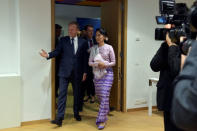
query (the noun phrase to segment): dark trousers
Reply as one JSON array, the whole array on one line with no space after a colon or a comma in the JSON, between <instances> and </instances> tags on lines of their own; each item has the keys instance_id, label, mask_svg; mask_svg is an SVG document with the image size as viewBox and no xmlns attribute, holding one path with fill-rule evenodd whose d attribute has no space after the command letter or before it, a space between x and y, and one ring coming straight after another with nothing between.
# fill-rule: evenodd
<instances>
[{"instance_id":1,"label":"dark trousers","mask_svg":"<svg viewBox=\"0 0 197 131\"><path fill-rule=\"evenodd\" d=\"M93 81L93 73L92 72L88 72L87 76L86 81L83 82L79 85L81 85L80 88L81 89L80 94L80 110L82 110L83 106L83 100L85 96L85 95L87 91L87 96L91 97L89 96L95 96L95 89Z\"/></svg>"},{"instance_id":2,"label":"dark trousers","mask_svg":"<svg viewBox=\"0 0 197 131\"><path fill-rule=\"evenodd\" d=\"M171 117L171 113L168 111L164 111L164 130L167 131L184 131L181 129L177 128L173 122L172 123Z\"/></svg>"},{"instance_id":3,"label":"dark trousers","mask_svg":"<svg viewBox=\"0 0 197 131\"><path fill-rule=\"evenodd\" d=\"M87 75L86 81L82 82L82 86L81 84L82 88L82 96L84 97L87 92L87 96L95 96L95 89L93 81L93 73L91 72L90 71Z\"/></svg>"},{"instance_id":4,"label":"dark trousers","mask_svg":"<svg viewBox=\"0 0 197 131\"><path fill-rule=\"evenodd\" d=\"M82 88L83 92L83 96L85 96L85 92L87 92L87 96L95 96L95 89L93 81L93 73L88 73L87 78L85 82L84 81L82 86L84 87Z\"/></svg>"},{"instance_id":5,"label":"dark trousers","mask_svg":"<svg viewBox=\"0 0 197 131\"><path fill-rule=\"evenodd\" d=\"M55 95L57 99L58 97L59 91L58 93L59 87L59 78L58 73L59 69L59 65L60 61L59 63L59 57L56 57L55 60Z\"/></svg>"},{"instance_id":6,"label":"dark trousers","mask_svg":"<svg viewBox=\"0 0 197 131\"><path fill-rule=\"evenodd\" d=\"M56 71L55 78L55 97L58 98L58 95L59 91L58 93L59 87L59 75L58 77L57 73Z\"/></svg>"},{"instance_id":7,"label":"dark trousers","mask_svg":"<svg viewBox=\"0 0 197 131\"><path fill-rule=\"evenodd\" d=\"M57 118L60 119L64 119L64 116L66 107L67 95L67 91L69 82L73 83L72 84L74 99L73 109L74 115L79 115L79 111L78 107L79 103L79 83L77 81L79 80L77 80L74 72L73 70L69 78L61 77L59 77L59 90L58 101L58 105Z\"/></svg>"}]
</instances>

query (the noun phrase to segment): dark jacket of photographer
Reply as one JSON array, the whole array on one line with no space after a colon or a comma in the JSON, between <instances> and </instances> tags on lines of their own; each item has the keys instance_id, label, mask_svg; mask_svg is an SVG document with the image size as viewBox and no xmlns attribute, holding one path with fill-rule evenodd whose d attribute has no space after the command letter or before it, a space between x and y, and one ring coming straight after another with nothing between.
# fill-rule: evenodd
<instances>
[{"instance_id":1,"label":"dark jacket of photographer","mask_svg":"<svg viewBox=\"0 0 197 131\"><path fill-rule=\"evenodd\" d=\"M169 47L167 43L165 42L164 42L159 49L151 61L150 65L152 70L156 72L159 72L160 70L160 75L159 80L157 84L157 106L159 110L168 111L170 111L171 107L174 88L172 85L173 81L177 75L178 75L180 70L181 56L181 52L179 46L173 45Z\"/></svg>"},{"instance_id":2,"label":"dark jacket of photographer","mask_svg":"<svg viewBox=\"0 0 197 131\"><path fill-rule=\"evenodd\" d=\"M186 130L195 131L197 130L197 40L196 42L192 44L192 49L188 57L187 58L185 63L183 69L175 81L175 89L173 101L172 112L173 119L176 125Z\"/></svg>"}]
</instances>

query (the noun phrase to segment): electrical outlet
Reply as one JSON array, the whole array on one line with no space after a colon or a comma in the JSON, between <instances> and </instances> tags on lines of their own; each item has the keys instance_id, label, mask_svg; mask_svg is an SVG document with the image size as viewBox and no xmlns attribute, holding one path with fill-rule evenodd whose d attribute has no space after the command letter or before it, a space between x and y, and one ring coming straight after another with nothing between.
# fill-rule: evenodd
<instances>
[{"instance_id":1,"label":"electrical outlet","mask_svg":"<svg viewBox=\"0 0 197 131\"><path fill-rule=\"evenodd\" d=\"M138 99L135 101L135 105L142 105L147 104L147 100L145 99Z\"/></svg>"}]
</instances>

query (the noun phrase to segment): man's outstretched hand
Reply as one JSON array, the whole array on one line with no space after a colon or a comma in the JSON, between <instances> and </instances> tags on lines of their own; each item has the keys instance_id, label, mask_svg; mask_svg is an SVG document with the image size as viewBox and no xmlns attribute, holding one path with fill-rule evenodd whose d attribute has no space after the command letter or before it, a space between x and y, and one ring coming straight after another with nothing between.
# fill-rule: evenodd
<instances>
[{"instance_id":1,"label":"man's outstretched hand","mask_svg":"<svg viewBox=\"0 0 197 131\"><path fill-rule=\"evenodd\" d=\"M41 56L45 58L48 58L49 57L47 52L46 51L42 49L40 53Z\"/></svg>"}]
</instances>

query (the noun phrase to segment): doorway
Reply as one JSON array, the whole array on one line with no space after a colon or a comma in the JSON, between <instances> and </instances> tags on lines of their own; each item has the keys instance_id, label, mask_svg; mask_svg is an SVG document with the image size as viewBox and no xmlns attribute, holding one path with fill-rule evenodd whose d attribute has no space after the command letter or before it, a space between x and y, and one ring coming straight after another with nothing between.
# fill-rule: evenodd
<instances>
[{"instance_id":1,"label":"doorway","mask_svg":"<svg viewBox=\"0 0 197 131\"><path fill-rule=\"evenodd\" d=\"M107 30L109 38L109 43L113 46L116 56L116 66L113 68L114 72L114 83L112 87L110 99L110 106L114 107L116 109L115 110L119 111L126 112L126 63L127 45L126 47L127 41L127 1L129 0L109 0L101 3L101 26ZM56 60L52 59L51 79L52 93L52 119L55 119L56 115L56 107L55 102L56 104L55 93L55 61ZM51 41L52 41L51 48L52 50L55 49L55 0L51 0L51 36L52 34Z\"/></svg>"}]
</instances>

